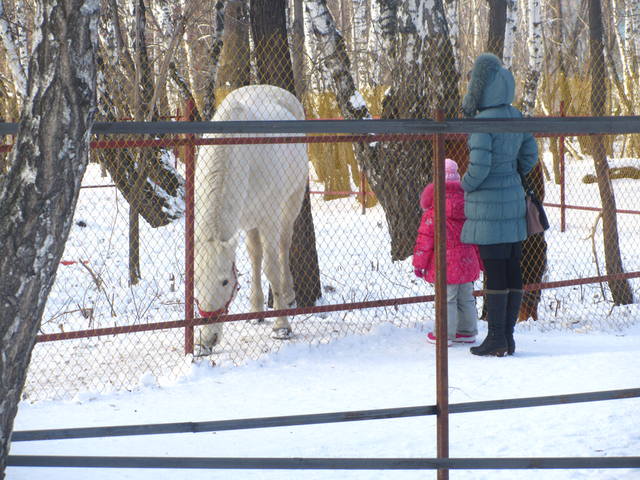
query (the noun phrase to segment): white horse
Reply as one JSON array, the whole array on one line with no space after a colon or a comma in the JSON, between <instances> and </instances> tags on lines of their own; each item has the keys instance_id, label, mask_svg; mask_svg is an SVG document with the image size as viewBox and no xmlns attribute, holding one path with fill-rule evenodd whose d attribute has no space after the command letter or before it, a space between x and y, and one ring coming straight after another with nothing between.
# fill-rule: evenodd
<instances>
[{"instance_id":1,"label":"white horse","mask_svg":"<svg viewBox=\"0 0 640 480\"><path fill-rule=\"evenodd\" d=\"M264 254L264 272L271 286L274 309L282 309L295 306L295 296L290 268L289 255L294 223L300 211L308 180L308 158L305 143L289 144L217 145L201 149L198 155L195 173L195 297L201 317L213 317L225 312L238 288L235 260L237 233L241 230L246 231L246 242L252 269L250 300L252 311L264 311L264 296L261 284L262 259ZM232 92L222 101L212 121L267 120L305 120L303 107L296 97L284 89L267 85L254 85L240 88ZM205 353L222 339L222 323L202 326L195 341ZM286 316L276 318L273 327L272 337L282 339L291 337L291 327Z\"/></svg>"}]
</instances>

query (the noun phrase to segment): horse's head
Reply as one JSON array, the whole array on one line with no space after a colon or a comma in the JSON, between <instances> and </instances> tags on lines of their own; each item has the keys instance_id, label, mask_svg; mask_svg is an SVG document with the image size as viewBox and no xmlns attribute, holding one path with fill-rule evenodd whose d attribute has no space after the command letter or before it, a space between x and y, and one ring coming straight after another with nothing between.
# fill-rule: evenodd
<instances>
[{"instance_id":1,"label":"horse's head","mask_svg":"<svg viewBox=\"0 0 640 480\"><path fill-rule=\"evenodd\" d=\"M229 241L215 242L204 242L197 246L196 250L194 270L195 276L194 280L195 296L200 315L204 317L210 317L222 314L226 312L238 289L238 281L235 263L235 255L236 241L233 239Z\"/></svg>"}]
</instances>

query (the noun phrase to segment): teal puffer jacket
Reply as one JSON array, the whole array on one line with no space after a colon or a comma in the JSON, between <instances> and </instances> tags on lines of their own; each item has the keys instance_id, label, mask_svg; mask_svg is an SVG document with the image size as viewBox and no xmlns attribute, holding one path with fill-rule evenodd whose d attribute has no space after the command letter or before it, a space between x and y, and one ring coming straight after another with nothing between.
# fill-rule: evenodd
<instances>
[{"instance_id":1,"label":"teal puffer jacket","mask_svg":"<svg viewBox=\"0 0 640 480\"><path fill-rule=\"evenodd\" d=\"M481 133L470 135L468 142L470 152L469 165L461 183L465 193L465 213L466 219L460 239L465 243L484 245L518 242L526 239L525 197L519 173L528 174L537 162L538 153L536 141L530 133ZM500 60L492 54L481 54L475 62L467 94L463 102L463 109L468 116L479 111L475 118L493 119L502 118L522 118L521 113L511 105L514 97L515 82L511 73L503 67Z\"/></svg>"}]
</instances>

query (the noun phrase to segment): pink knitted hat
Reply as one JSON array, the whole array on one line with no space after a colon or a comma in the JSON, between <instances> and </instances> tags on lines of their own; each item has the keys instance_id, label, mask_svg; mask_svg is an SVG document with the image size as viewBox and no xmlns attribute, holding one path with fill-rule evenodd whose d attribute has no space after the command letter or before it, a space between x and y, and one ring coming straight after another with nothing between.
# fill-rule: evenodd
<instances>
[{"instance_id":1,"label":"pink knitted hat","mask_svg":"<svg viewBox=\"0 0 640 480\"><path fill-rule=\"evenodd\" d=\"M458 166L456 162L449 158L445 158L445 181L460 181L460 176L458 172Z\"/></svg>"}]
</instances>

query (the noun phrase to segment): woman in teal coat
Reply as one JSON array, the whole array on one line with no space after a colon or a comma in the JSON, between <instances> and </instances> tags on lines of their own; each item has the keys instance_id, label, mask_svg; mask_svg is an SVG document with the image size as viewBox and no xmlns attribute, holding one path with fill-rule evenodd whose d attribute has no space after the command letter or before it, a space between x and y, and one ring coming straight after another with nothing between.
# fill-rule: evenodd
<instances>
[{"instance_id":1,"label":"woman in teal coat","mask_svg":"<svg viewBox=\"0 0 640 480\"><path fill-rule=\"evenodd\" d=\"M479 245L480 254L485 266L486 292L486 308L489 334L480 346L470 348L473 354L502 356L515 352L513 333L522 298L522 276L520 266L522 243L527 238L525 196L520 176L530 172L536 164L538 155L536 141L530 133L480 133L470 135L468 142L470 153L469 165L461 183L465 193L465 222L461 236L462 242ZM463 100L462 108L465 116L485 119L522 118L522 113L511 105L514 98L515 83L512 73L503 66L501 60L493 54L483 53L474 62L467 93Z\"/></svg>"}]
</instances>

